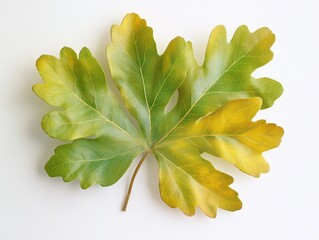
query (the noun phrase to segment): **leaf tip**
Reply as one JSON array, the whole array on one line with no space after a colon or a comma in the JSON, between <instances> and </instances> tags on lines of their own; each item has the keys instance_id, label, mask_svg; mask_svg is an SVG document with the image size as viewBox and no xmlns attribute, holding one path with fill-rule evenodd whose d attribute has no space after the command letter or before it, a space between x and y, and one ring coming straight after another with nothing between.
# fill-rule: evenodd
<instances>
[{"instance_id":1,"label":"leaf tip","mask_svg":"<svg viewBox=\"0 0 319 240\"><path fill-rule=\"evenodd\" d=\"M80 60L82 58L89 58L87 57L91 58L92 57L92 53L91 52L87 47L83 47L80 52L79 55Z\"/></svg>"},{"instance_id":2,"label":"leaf tip","mask_svg":"<svg viewBox=\"0 0 319 240\"><path fill-rule=\"evenodd\" d=\"M146 20L141 18L138 14L131 12L133 13L128 13L124 18L121 24L121 27L125 26L126 24L133 25L133 27L141 25L143 26L146 25Z\"/></svg>"},{"instance_id":3,"label":"leaf tip","mask_svg":"<svg viewBox=\"0 0 319 240\"><path fill-rule=\"evenodd\" d=\"M49 55L44 54L42 55L37 59L36 63L36 67L37 69L40 73L41 75L41 71L45 68L45 64L47 63L49 56Z\"/></svg>"},{"instance_id":4,"label":"leaf tip","mask_svg":"<svg viewBox=\"0 0 319 240\"><path fill-rule=\"evenodd\" d=\"M226 28L224 25L218 25L212 30L211 35L214 33L215 34L224 35L225 37L227 33Z\"/></svg>"},{"instance_id":5,"label":"leaf tip","mask_svg":"<svg viewBox=\"0 0 319 240\"><path fill-rule=\"evenodd\" d=\"M33 92L37 95L38 95L37 91L38 92L39 85L41 84L38 83L36 84L34 84L31 88Z\"/></svg>"}]
</instances>

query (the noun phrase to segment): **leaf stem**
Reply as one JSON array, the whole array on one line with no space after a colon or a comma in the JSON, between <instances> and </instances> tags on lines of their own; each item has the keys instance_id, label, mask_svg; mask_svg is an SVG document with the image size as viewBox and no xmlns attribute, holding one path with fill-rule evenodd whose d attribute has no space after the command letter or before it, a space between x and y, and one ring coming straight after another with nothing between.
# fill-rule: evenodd
<instances>
[{"instance_id":1,"label":"leaf stem","mask_svg":"<svg viewBox=\"0 0 319 240\"><path fill-rule=\"evenodd\" d=\"M141 166L147 157L149 153L149 150L145 152L145 153L139 162L132 176L129 187L125 200L122 210L122 211L126 211L127 207L130 197L131 193L135 178Z\"/></svg>"}]
</instances>

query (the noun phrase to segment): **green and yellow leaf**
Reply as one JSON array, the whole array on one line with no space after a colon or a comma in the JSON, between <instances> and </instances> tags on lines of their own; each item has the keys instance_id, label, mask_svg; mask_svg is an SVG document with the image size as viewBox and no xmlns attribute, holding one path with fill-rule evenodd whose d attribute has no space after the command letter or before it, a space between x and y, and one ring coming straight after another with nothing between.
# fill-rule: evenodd
<instances>
[{"instance_id":1,"label":"green and yellow leaf","mask_svg":"<svg viewBox=\"0 0 319 240\"><path fill-rule=\"evenodd\" d=\"M128 141L124 142L121 138L103 136L95 139L80 139L76 140L70 144L62 145L55 149L55 154L48 162L45 167L46 170L51 177L62 176L64 181L68 182L75 179L79 179L81 187L85 189L95 184L99 184L103 186L108 186L113 184L121 178L129 166L130 166L133 159L144 150L140 145L132 141Z\"/></svg>"},{"instance_id":2,"label":"green and yellow leaf","mask_svg":"<svg viewBox=\"0 0 319 240\"><path fill-rule=\"evenodd\" d=\"M169 137L159 146L172 145L177 145L181 142L187 141L202 153L206 152L217 157L224 159L232 163L242 171L250 175L257 177L261 174L269 171L269 166L261 154L263 152L276 147L280 144L283 133L283 129L273 124L267 124L263 119L256 122L251 121L262 105L262 100L257 97L254 98L233 100L227 103L214 112L202 118L195 122L189 122L182 125L179 129L175 129Z\"/></svg>"},{"instance_id":3,"label":"green and yellow leaf","mask_svg":"<svg viewBox=\"0 0 319 240\"><path fill-rule=\"evenodd\" d=\"M231 176L218 171L206 160L200 157L200 153L189 141L180 141L155 150L155 155L158 160L159 166L159 186L162 199L171 207L178 207L188 216L194 215L196 206L199 206L204 213L211 217L215 217L216 213L217 207L232 211L240 209L242 205L237 193L228 186L234 181Z\"/></svg>"},{"instance_id":4,"label":"green and yellow leaf","mask_svg":"<svg viewBox=\"0 0 319 240\"><path fill-rule=\"evenodd\" d=\"M171 207L177 207L187 215L193 215L197 206L210 217L215 217L218 208L234 211L240 209L242 205L235 190L229 188L233 181L232 177L215 169L211 163L200 156L205 152L228 161L247 174L257 177L269 170L269 166L261 153L279 145L283 134L282 128L262 120L252 122L253 118L259 110L270 107L282 93L282 86L276 81L266 77L256 78L252 77L253 72L270 61L274 55L270 49L276 38L268 28L262 28L252 33L244 26L239 27L229 43L223 26L216 27L210 35L203 64L199 65L194 57L192 45L181 37L173 38L162 55L158 53L152 30L137 14L128 14L119 26L113 26L111 32L111 42L106 50L112 77L119 91L124 104L108 88L103 71L88 49L83 47L78 57L72 49L66 47L61 50L60 59L47 55L41 56L37 62L37 68L45 83L34 85L33 90L40 98L58 109L46 114L42 121L42 127L49 136L72 142L56 148L55 153L44 168L51 177L60 176L66 181L79 180L82 188L87 188L94 184L105 186L113 184L122 177L136 156L144 154L133 176L129 191L139 168L150 152L154 154L159 164L159 186L162 199ZM177 103L166 112L167 107L177 92ZM131 123L131 116L135 119L137 124Z\"/></svg>"},{"instance_id":5,"label":"green and yellow leaf","mask_svg":"<svg viewBox=\"0 0 319 240\"><path fill-rule=\"evenodd\" d=\"M37 60L37 67L45 83L34 85L33 89L35 93L49 104L60 108L59 110L51 112L45 115L42 121L42 127L47 134L55 138L63 140L72 140L79 139L70 144L58 147L55 154L46 165L46 170L50 176L62 176L66 182L78 178L82 187L86 188L93 184L109 185L117 181L124 173L134 158L146 148L146 144L138 131L128 120L115 97L107 88L104 73L87 48L83 48L78 59L76 54L71 48L63 48L59 59L52 56L44 55ZM82 139L84 138L97 138L95 139Z\"/></svg>"}]
</instances>

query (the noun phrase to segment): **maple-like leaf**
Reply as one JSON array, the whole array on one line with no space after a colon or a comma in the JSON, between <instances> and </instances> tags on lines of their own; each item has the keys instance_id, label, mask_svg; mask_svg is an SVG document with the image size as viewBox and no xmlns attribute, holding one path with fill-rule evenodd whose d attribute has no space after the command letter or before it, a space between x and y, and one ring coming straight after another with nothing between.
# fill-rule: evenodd
<instances>
[{"instance_id":1,"label":"maple-like leaf","mask_svg":"<svg viewBox=\"0 0 319 240\"><path fill-rule=\"evenodd\" d=\"M261 153L279 145L284 130L274 124L266 123L263 119L252 123L252 119L261 108L269 108L282 92L282 86L277 82L268 78L255 78L251 76L254 70L264 65L272 59L271 47L274 41L274 36L268 28L262 28L252 33L244 26L238 28L231 41L227 42L225 29L221 26L215 27L210 36L203 65L199 66L194 58L191 44L179 36L171 41L162 55L158 54L152 30L137 14L128 14L120 26L113 26L111 33L112 41L106 49L112 77L120 93L125 106L121 105L118 97L109 90L102 69L86 47L82 49L78 58L71 48L63 48L59 59L52 56L44 55L37 60L37 67L45 83L34 85L33 89L39 97L59 109L45 115L42 121L42 127L47 134L55 138L72 142L56 148L55 153L44 168L50 176L62 176L65 182L78 178L83 189L95 184L105 186L113 184L124 174L134 158L143 155L133 175L123 210L126 208L136 174L148 155L152 153L158 161L159 169L159 186L162 199L171 207L179 207L186 215L193 215L197 206L210 217L215 217L217 207L232 211L241 209L241 203L236 192L228 186L233 182L232 177L215 169L211 163L201 156L205 152L230 162L247 174L257 177L270 169ZM177 103L166 113L167 108L177 91ZM124 106L137 122L138 126L133 125Z\"/></svg>"}]
</instances>

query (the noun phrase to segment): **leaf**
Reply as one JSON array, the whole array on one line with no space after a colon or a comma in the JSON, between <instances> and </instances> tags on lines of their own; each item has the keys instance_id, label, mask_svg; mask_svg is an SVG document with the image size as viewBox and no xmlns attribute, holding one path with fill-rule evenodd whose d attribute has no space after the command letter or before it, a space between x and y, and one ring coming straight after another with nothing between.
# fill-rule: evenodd
<instances>
[{"instance_id":1,"label":"leaf","mask_svg":"<svg viewBox=\"0 0 319 240\"><path fill-rule=\"evenodd\" d=\"M174 92L178 89L185 79L187 72L186 43L182 38L178 37L171 41L164 53L159 57L153 37L153 32L151 28L147 26L145 20L140 19L136 14L129 14L124 19L121 26L113 26L111 31L112 37L112 42L107 48L107 54L113 79L118 87L127 108L138 121L145 137L151 144L155 143L158 137L157 129L164 116L164 110Z\"/></svg>"},{"instance_id":2,"label":"leaf","mask_svg":"<svg viewBox=\"0 0 319 240\"><path fill-rule=\"evenodd\" d=\"M214 112L202 118L197 121L184 124L180 129L176 129L161 145L177 145L181 142L186 141L192 145L194 145L199 149L201 153L205 152L224 159L232 163L242 171L250 175L257 177L262 173L268 172L269 168L268 164L262 156L261 153L270 149L277 147L280 143L283 133L283 129L273 124L267 124L263 119L256 122L251 121L262 105L262 100L257 97L254 98L233 100L227 103Z\"/></svg>"},{"instance_id":3,"label":"leaf","mask_svg":"<svg viewBox=\"0 0 319 240\"><path fill-rule=\"evenodd\" d=\"M108 186L113 184L120 179L132 162L132 159L142 152L143 148L134 142L125 141L121 138L103 136L96 139L79 139L70 144L60 146L55 149L55 154L46 165L45 169L51 177L62 176L64 181L68 182L78 178L83 189L85 189L97 183L103 186Z\"/></svg>"},{"instance_id":4,"label":"leaf","mask_svg":"<svg viewBox=\"0 0 319 240\"><path fill-rule=\"evenodd\" d=\"M237 193L229 187L233 181L232 177L215 169L211 163L201 156L205 152L228 161L247 174L257 177L269 170L269 165L263 157L262 153L279 145L283 134L283 129L264 120L251 121L259 110L270 107L282 93L283 89L279 83L269 78L255 78L251 76L255 70L269 62L273 55L270 49L275 39L269 28L262 28L252 33L244 26L239 27L229 44L226 39L226 32L224 26L218 26L213 30L208 42L204 63L201 67L195 60L191 43L180 37L173 39L162 54L158 54L152 30L137 14L128 14L120 26L114 25L111 32L111 42L107 48L107 54L112 77L119 91L127 112L123 107L115 94L111 92L107 86L102 69L86 47L82 49L78 58L71 48L62 48L60 59L46 55L41 56L37 62L37 67L44 81L44 84L36 84L33 88L36 94L49 104L60 108L45 115L42 121L42 126L45 132L52 137L72 142L57 148L45 168L50 176L62 176L65 182L79 179L82 189L95 184L106 186L113 184L125 173L135 157L143 155L133 174L123 209L125 210L136 174L150 152L154 155L159 165L159 186L162 199L171 207L178 207L187 215L193 215L197 206L210 217L215 217L218 208L234 211L240 209L242 205ZM177 102L167 113L165 110L177 92ZM138 126L132 125L128 112L135 118Z\"/></svg>"},{"instance_id":5,"label":"leaf","mask_svg":"<svg viewBox=\"0 0 319 240\"><path fill-rule=\"evenodd\" d=\"M171 145L165 145L165 147L161 147L155 151L155 155L158 160L159 165L160 191L162 199L171 207L179 207L188 216L194 215L197 204L209 217L216 217L216 208L218 207L232 211L240 209L242 205L237 193L228 186L233 182L232 177L218 171L207 161L200 157L200 152L189 141L179 141Z\"/></svg>"},{"instance_id":6,"label":"leaf","mask_svg":"<svg viewBox=\"0 0 319 240\"><path fill-rule=\"evenodd\" d=\"M131 164L133 158L140 154L147 146L138 132L128 120L115 97L107 88L103 71L100 67L87 48L83 48L78 59L74 51L69 48L63 48L60 55L61 59L45 55L41 56L37 62L37 68L45 82L44 84L36 84L33 89L37 95L50 104L60 108L60 110L48 113L42 120L42 127L47 134L55 138L63 140L72 140L79 139L70 144L58 147L55 154L46 165L46 170L50 176L62 176L66 182L78 178L82 188L86 188L94 184L109 185L117 181ZM94 136L95 139L82 139Z\"/></svg>"}]
</instances>

